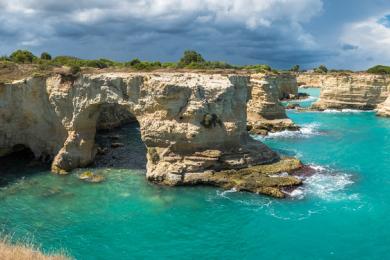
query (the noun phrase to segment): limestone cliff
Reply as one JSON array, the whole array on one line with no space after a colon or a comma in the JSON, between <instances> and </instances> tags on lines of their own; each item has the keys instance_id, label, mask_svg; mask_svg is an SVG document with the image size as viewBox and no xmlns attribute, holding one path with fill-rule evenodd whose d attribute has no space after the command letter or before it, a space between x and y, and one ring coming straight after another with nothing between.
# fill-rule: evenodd
<instances>
[{"instance_id":1,"label":"limestone cliff","mask_svg":"<svg viewBox=\"0 0 390 260\"><path fill-rule=\"evenodd\" d=\"M0 86L0 150L2 154L10 152L16 147L23 145L31 149L36 156L52 163L52 172L64 173L78 167L84 167L93 162L96 153L95 136L96 128L109 128L118 124L123 120L137 120L140 125L142 139L147 148L147 178L154 182L170 185L205 183L204 177L223 170L235 170L261 164L267 164L279 161L279 156L264 145L250 138L246 129L246 103L248 99L249 77L232 75L228 76L185 73L181 74L175 73L107 73L91 75L67 76L58 74L47 78L42 77L30 78ZM265 189L263 181L251 187L254 192L280 194L280 187L299 184L300 180L281 177L277 182L265 182L269 187Z\"/></svg>"},{"instance_id":2,"label":"limestone cliff","mask_svg":"<svg viewBox=\"0 0 390 260\"><path fill-rule=\"evenodd\" d=\"M377 115L379 116L390 117L390 94L387 99L386 98L385 102L379 105L378 104Z\"/></svg>"},{"instance_id":3,"label":"limestone cliff","mask_svg":"<svg viewBox=\"0 0 390 260\"><path fill-rule=\"evenodd\" d=\"M252 133L261 134L266 134L270 132L286 130L297 130L298 128L292 121L292 120L287 117L285 109L278 100L283 97L288 97L290 94L297 95L297 85L294 77L287 75L275 75L253 74L250 79L250 85L251 97L248 103L247 111L248 119L248 128Z\"/></svg>"},{"instance_id":4,"label":"limestone cliff","mask_svg":"<svg viewBox=\"0 0 390 260\"><path fill-rule=\"evenodd\" d=\"M328 80L330 80L335 77L336 74L330 73L297 73L297 83L299 87L303 87L303 88L307 87L322 88L320 87L325 86L328 84Z\"/></svg>"},{"instance_id":5,"label":"limestone cliff","mask_svg":"<svg viewBox=\"0 0 390 260\"><path fill-rule=\"evenodd\" d=\"M313 74L313 80L307 80L310 74L305 75L306 79L306 84L313 85L318 83L321 88L321 92L319 100L313 105L313 108L321 110L328 109L357 109L368 110L375 109L377 105L384 102L390 91L390 78L386 76L361 73L337 74L331 74L320 76L316 74ZM302 76L301 78L298 80L302 80Z\"/></svg>"}]
</instances>

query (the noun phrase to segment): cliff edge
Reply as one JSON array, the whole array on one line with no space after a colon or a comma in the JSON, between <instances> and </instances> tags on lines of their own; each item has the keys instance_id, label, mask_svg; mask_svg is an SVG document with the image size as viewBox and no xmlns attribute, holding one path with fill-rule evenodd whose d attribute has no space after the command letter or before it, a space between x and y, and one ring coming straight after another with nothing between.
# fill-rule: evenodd
<instances>
[{"instance_id":1,"label":"cliff edge","mask_svg":"<svg viewBox=\"0 0 390 260\"><path fill-rule=\"evenodd\" d=\"M128 117L138 121L141 129L141 137L147 148L147 180L167 185L209 184L227 187L238 187L236 176L240 176L240 183L252 184L250 191L282 197L281 187L299 185L300 181L294 177L279 177L275 179L265 173L260 176L274 182L253 182L253 175L259 172L252 169L251 174L240 172L240 169L249 169L257 165L275 165L281 171L287 171L279 164L284 161L274 152L263 144L250 138L246 128L246 103L249 98L248 91L249 78L244 76L230 75L213 75L186 73L104 73L74 76L57 74L49 77L33 77L0 86L0 156L9 153L21 145L30 148L37 158L52 162L52 171L56 173L66 173L76 168L88 166L94 160L97 149L95 142L96 129L101 125L107 125L106 109L121 108L121 114L127 111ZM228 170L233 171L235 178L229 180L230 185L226 185L226 178L214 178L212 183L205 181L216 174ZM288 163L288 172L301 167L300 163ZM115 120L126 117L114 116ZM252 176L247 180L243 176ZM104 117L105 122L99 122Z\"/></svg>"}]
</instances>

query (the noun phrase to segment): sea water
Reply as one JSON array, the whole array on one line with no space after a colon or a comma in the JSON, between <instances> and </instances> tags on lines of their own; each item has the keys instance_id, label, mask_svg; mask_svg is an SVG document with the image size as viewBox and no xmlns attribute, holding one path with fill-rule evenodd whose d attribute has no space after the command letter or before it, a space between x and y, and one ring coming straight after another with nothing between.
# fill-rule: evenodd
<instances>
[{"instance_id":1,"label":"sea water","mask_svg":"<svg viewBox=\"0 0 390 260\"><path fill-rule=\"evenodd\" d=\"M148 183L145 179L145 169L138 166L124 169L101 167L91 169L105 176L106 182L98 184L84 183L77 178L78 170L68 176L53 176L47 170L18 162L4 168L10 178L8 182L3 181L0 190L0 223L3 233L12 234L15 240L27 237L47 251L63 249L76 259L194 259L198 258L229 259L390 259L390 119L379 118L372 112L347 111L343 112L304 112L288 111L289 116L303 128L298 132L283 132L265 137L255 137L284 155L296 156L315 170L315 174L307 177L302 187L292 192L290 199L275 199L254 194L229 191L208 187L162 187ZM136 126L130 126L125 135L126 140L133 150L132 157L140 156L135 162L144 161L144 149ZM318 91L308 89L315 95Z\"/></svg>"}]
</instances>

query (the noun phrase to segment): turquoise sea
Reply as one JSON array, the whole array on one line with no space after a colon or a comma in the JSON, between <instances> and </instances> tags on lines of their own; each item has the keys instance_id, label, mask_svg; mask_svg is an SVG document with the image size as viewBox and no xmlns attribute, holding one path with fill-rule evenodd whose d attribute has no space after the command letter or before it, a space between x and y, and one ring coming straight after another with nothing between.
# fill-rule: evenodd
<instances>
[{"instance_id":1,"label":"turquoise sea","mask_svg":"<svg viewBox=\"0 0 390 260\"><path fill-rule=\"evenodd\" d=\"M246 193L226 191L210 187L184 187L172 188L156 186L145 181L144 159L144 149L136 126L131 126L121 132L131 148L134 167L125 169L111 169L101 165L92 169L106 176L108 181L100 184L90 184L82 182L76 176L78 172L64 177L53 176L45 169L27 164L20 157L15 161L1 162L0 169L6 176L1 179L0 198L0 227L5 234L12 234L15 239L31 238L45 250L64 249L77 259L191 259L201 258L228 259L390 259L390 119L377 118L373 112L360 112L349 110L342 112L331 111L319 112L288 112L289 116L303 128L298 132L283 132L259 139L283 154L297 156L316 170L315 174L306 178L303 187L293 192L291 198L282 200ZM312 96L318 96L318 90L308 89ZM124 161L123 154L114 155Z\"/></svg>"}]
</instances>

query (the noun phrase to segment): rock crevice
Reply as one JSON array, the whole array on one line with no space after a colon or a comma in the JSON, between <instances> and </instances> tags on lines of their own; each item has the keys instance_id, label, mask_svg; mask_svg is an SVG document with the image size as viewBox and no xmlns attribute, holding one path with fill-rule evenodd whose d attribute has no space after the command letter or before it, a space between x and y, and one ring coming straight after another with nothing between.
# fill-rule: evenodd
<instances>
[{"instance_id":1,"label":"rock crevice","mask_svg":"<svg viewBox=\"0 0 390 260\"><path fill-rule=\"evenodd\" d=\"M269 132L288 130L297 130L298 128L286 114L285 107L281 104L279 100L288 96L297 94L297 85L295 77L291 75L275 75L253 74L250 79L250 99L248 102L247 112L248 120L248 128L252 133L265 135Z\"/></svg>"}]
</instances>

